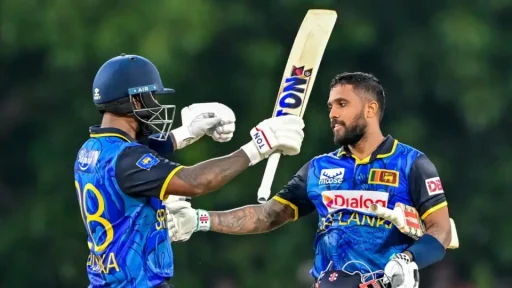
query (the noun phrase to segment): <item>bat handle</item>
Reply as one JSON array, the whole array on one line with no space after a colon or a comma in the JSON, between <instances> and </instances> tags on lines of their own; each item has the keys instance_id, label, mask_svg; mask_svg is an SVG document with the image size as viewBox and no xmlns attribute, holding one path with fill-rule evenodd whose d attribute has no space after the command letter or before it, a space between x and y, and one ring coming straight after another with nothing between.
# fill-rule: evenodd
<instances>
[{"instance_id":1,"label":"bat handle","mask_svg":"<svg viewBox=\"0 0 512 288\"><path fill-rule=\"evenodd\" d=\"M267 161L267 165L265 170L261 184L258 190L258 202L262 204L267 201L271 193L271 188L273 180L280 159L281 153L274 153L269 156Z\"/></svg>"},{"instance_id":2,"label":"bat handle","mask_svg":"<svg viewBox=\"0 0 512 288\"><path fill-rule=\"evenodd\" d=\"M403 220L399 215L401 214L397 212L386 207L380 206L376 204L371 204L369 208L369 212L373 213L379 217L389 221L399 228L400 228L404 225Z\"/></svg>"}]
</instances>

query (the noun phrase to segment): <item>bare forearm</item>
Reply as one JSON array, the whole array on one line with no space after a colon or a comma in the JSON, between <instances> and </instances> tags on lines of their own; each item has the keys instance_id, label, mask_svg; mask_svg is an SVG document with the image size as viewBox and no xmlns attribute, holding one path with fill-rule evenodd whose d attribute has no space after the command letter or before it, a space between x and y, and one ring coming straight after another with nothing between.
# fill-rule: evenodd
<instances>
[{"instance_id":1,"label":"bare forearm","mask_svg":"<svg viewBox=\"0 0 512 288\"><path fill-rule=\"evenodd\" d=\"M205 161L190 167L182 168L176 175L177 178L194 188L196 196L202 195L216 190L220 188L249 167L249 159L243 150L238 150L230 155Z\"/></svg>"},{"instance_id":2,"label":"bare forearm","mask_svg":"<svg viewBox=\"0 0 512 288\"><path fill-rule=\"evenodd\" d=\"M228 211L216 212L210 212L211 222L211 231L228 234L252 234L268 232L280 226L293 219L293 211L288 207L276 202L275 200L273 200L261 205L250 205Z\"/></svg>"}]
</instances>

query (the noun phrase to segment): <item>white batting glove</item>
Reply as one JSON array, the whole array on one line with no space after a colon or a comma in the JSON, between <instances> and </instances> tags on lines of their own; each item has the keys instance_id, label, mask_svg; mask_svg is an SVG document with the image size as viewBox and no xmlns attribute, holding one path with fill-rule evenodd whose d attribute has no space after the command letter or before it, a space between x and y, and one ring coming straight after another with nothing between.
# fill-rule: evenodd
<instances>
[{"instance_id":1,"label":"white batting glove","mask_svg":"<svg viewBox=\"0 0 512 288\"><path fill-rule=\"evenodd\" d=\"M173 130L172 131L175 139L176 149L181 149L195 142L205 135L211 136L213 140L219 142L226 142L232 139L235 128L235 123L236 119L233 111L228 107L219 103L214 102L210 103L203 103L195 104L185 107L181 110L182 126Z\"/></svg>"},{"instance_id":2,"label":"white batting glove","mask_svg":"<svg viewBox=\"0 0 512 288\"><path fill-rule=\"evenodd\" d=\"M395 255L386 265L384 271L385 275L388 277L384 280L385 284L390 283L393 288L418 288L420 279L419 278L419 270L417 264L410 259L408 255L401 253Z\"/></svg>"},{"instance_id":3,"label":"white batting glove","mask_svg":"<svg viewBox=\"0 0 512 288\"><path fill-rule=\"evenodd\" d=\"M283 116L277 117L267 119L261 122L254 128L250 132L252 139L253 140L241 147L248 156L253 166L267 157L274 152L278 151L284 155L295 155L299 153L304 136L303 127L304 129L304 123L301 117L291 115L287 115Z\"/></svg>"},{"instance_id":4,"label":"white batting glove","mask_svg":"<svg viewBox=\"0 0 512 288\"><path fill-rule=\"evenodd\" d=\"M167 227L169 232L169 236L172 242L184 242L188 240L195 231L208 231L210 228L210 219L209 215L205 210L196 209L191 208L191 203L183 199L185 197L171 196L164 202L167 213Z\"/></svg>"}]
</instances>

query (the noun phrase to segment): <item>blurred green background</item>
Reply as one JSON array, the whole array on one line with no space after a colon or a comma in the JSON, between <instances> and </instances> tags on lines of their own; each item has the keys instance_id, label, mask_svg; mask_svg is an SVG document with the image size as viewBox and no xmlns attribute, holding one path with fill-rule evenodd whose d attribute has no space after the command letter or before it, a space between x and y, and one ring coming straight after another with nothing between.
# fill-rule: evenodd
<instances>
[{"instance_id":1,"label":"blurred green background","mask_svg":"<svg viewBox=\"0 0 512 288\"><path fill-rule=\"evenodd\" d=\"M461 248L449 251L442 262L422 271L422 287L512 287L512 228L507 211L511 202L512 147L510 142L512 75L512 48L512 0L355 1L305 0L264 0L72 1L0 0L0 141L2 149L0 171L0 287L86 287L87 241L73 186L73 163L80 145L88 138L88 127L101 121L92 103L92 82L97 70L107 60L122 53L138 54L147 57L159 67L164 84L178 92L169 102L181 107L197 102L221 102L233 108L237 116L237 132L230 143L216 143L206 137L176 155L174 161L187 165L232 152L248 141L250 128L271 114L287 57L300 24L309 8L336 9L339 17L322 62L305 116L305 142L299 156L282 158L274 182L275 193L303 164L314 156L334 150L326 106L330 81L336 74L346 71L373 72L383 83L387 97L387 108L383 122L384 132L425 152L435 163L443 180L451 215L457 222ZM307 287L317 215L313 214L268 234L243 236L197 233L188 242L175 244L177 287L202 288ZM265 167L263 163L249 169L220 191L193 200L193 206L214 211L256 203L256 193ZM176 126L181 124L178 112Z\"/></svg>"}]
</instances>

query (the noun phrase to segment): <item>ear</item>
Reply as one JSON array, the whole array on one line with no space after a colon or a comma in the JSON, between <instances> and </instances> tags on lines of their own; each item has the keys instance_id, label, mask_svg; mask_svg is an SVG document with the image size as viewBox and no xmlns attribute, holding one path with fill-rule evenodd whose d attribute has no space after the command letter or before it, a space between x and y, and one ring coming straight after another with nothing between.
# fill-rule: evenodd
<instances>
[{"instance_id":1,"label":"ear","mask_svg":"<svg viewBox=\"0 0 512 288\"><path fill-rule=\"evenodd\" d=\"M378 117L378 110L379 106L377 102L375 101L371 101L367 104L366 111L366 117L369 118L373 118Z\"/></svg>"}]
</instances>

